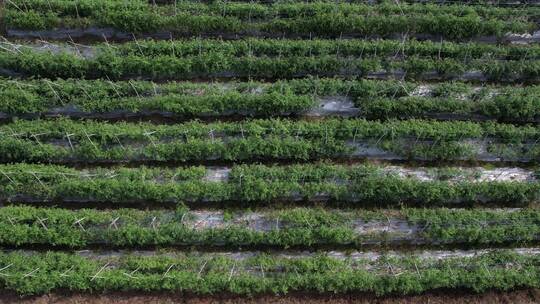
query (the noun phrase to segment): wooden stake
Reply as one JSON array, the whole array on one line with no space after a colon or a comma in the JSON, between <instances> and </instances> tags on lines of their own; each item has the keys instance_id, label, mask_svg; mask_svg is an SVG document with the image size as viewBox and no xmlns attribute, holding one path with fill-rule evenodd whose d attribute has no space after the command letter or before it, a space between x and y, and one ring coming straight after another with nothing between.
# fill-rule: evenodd
<instances>
[{"instance_id":1,"label":"wooden stake","mask_svg":"<svg viewBox=\"0 0 540 304\"><path fill-rule=\"evenodd\" d=\"M78 225L84 232L85 230L85 229L81 223L85 218L84 216L83 218L77 220L72 224L74 225Z\"/></svg>"},{"instance_id":2,"label":"wooden stake","mask_svg":"<svg viewBox=\"0 0 540 304\"><path fill-rule=\"evenodd\" d=\"M93 274L95 275L91 277L91 281L92 281L97 278L104 278L99 276L99 275L109 264L109 263L108 261L105 265L100 268L96 274Z\"/></svg>"},{"instance_id":3,"label":"wooden stake","mask_svg":"<svg viewBox=\"0 0 540 304\"><path fill-rule=\"evenodd\" d=\"M118 229L118 227L116 223L119 219L121 217L118 217L112 220L109 226L110 229L113 225L115 228L116 229Z\"/></svg>"},{"instance_id":4,"label":"wooden stake","mask_svg":"<svg viewBox=\"0 0 540 304\"><path fill-rule=\"evenodd\" d=\"M163 276L163 278L168 277L168 274L173 267L177 265L175 264L171 264L173 265L170 265Z\"/></svg>"},{"instance_id":5,"label":"wooden stake","mask_svg":"<svg viewBox=\"0 0 540 304\"><path fill-rule=\"evenodd\" d=\"M198 273L197 278L199 279L201 275L201 274L209 260L206 260L200 269L200 271Z\"/></svg>"},{"instance_id":6,"label":"wooden stake","mask_svg":"<svg viewBox=\"0 0 540 304\"><path fill-rule=\"evenodd\" d=\"M38 221L42 226L45 230L49 230L48 229L44 222L45 220L46 222L47 218L41 219L42 218L38 218Z\"/></svg>"},{"instance_id":7,"label":"wooden stake","mask_svg":"<svg viewBox=\"0 0 540 304\"><path fill-rule=\"evenodd\" d=\"M149 136L153 134L157 132L156 131L152 131L150 132L144 131L143 135L147 137L148 137L148 138L153 146L155 147L156 145L151 136Z\"/></svg>"},{"instance_id":8,"label":"wooden stake","mask_svg":"<svg viewBox=\"0 0 540 304\"><path fill-rule=\"evenodd\" d=\"M6 266L0 269L0 275L3 276L11 276L8 274L4 274L3 271L9 268L14 264L12 263L11 263Z\"/></svg>"},{"instance_id":9,"label":"wooden stake","mask_svg":"<svg viewBox=\"0 0 540 304\"><path fill-rule=\"evenodd\" d=\"M6 0L6 2L12 5L16 8L22 12L24 12L23 10L12 1L10 0Z\"/></svg>"},{"instance_id":10,"label":"wooden stake","mask_svg":"<svg viewBox=\"0 0 540 304\"><path fill-rule=\"evenodd\" d=\"M70 136L76 135L72 133L70 134L69 135L66 131L66 136L69 144L72 151L74 151L74 148L70 138Z\"/></svg>"},{"instance_id":11,"label":"wooden stake","mask_svg":"<svg viewBox=\"0 0 540 304\"><path fill-rule=\"evenodd\" d=\"M151 224L152 227L155 231L157 227L155 223L156 223L156 217L153 217Z\"/></svg>"},{"instance_id":12,"label":"wooden stake","mask_svg":"<svg viewBox=\"0 0 540 304\"><path fill-rule=\"evenodd\" d=\"M30 272L25 274L25 275L22 276L22 278L30 277L34 277L35 276L34 273L38 271L40 269L39 267L35 269Z\"/></svg>"},{"instance_id":13,"label":"wooden stake","mask_svg":"<svg viewBox=\"0 0 540 304\"><path fill-rule=\"evenodd\" d=\"M132 275L140 269L140 267L139 267L137 268L131 272L129 273L123 272L123 275L125 275L129 277L130 278L134 279L138 278Z\"/></svg>"},{"instance_id":14,"label":"wooden stake","mask_svg":"<svg viewBox=\"0 0 540 304\"><path fill-rule=\"evenodd\" d=\"M234 273L236 265L236 261L235 261L232 268L228 278L228 281L230 281Z\"/></svg>"},{"instance_id":15,"label":"wooden stake","mask_svg":"<svg viewBox=\"0 0 540 304\"><path fill-rule=\"evenodd\" d=\"M64 272L60 274L60 277L67 277L71 275L66 274L70 272L71 272L74 267L75 266L71 266L69 269Z\"/></svg>"},{"instance_id":16,"label":"wooden stake","mask_svg":"<svg viewBox=\"0 0 540 304\"><path fill-rule=\"evenodd\" d=\"M41 186L47 189L46 185L41 181L35 172L28 171L25 173L28 173L34 176L36 180L40 183Z\"/></svg>"},{"instance_id":17,"label":"wooden stake","mask_svg":"<svg viewBox=\"0 0 540 304\"><path fill-rule=\"evenodd\" d=\"M0 170L0 173L4 175L11 183L15 184L14 180L9 177L9 175L8 175L2 170Z\"/></svg>"},{"instance_id":18,"label":"wooden stake","mask_svg":"<svg viewBox=\"0 0 540 304\"><path fill-rule=\"evenodd\" d=\"M96 150L98 150L97 146L94 144L90 137L91 136L94 134L90 134L90 135L85 131L87 130L83 130L84 133L87 138L92 145Z\"/></svg>"}]
</instances>

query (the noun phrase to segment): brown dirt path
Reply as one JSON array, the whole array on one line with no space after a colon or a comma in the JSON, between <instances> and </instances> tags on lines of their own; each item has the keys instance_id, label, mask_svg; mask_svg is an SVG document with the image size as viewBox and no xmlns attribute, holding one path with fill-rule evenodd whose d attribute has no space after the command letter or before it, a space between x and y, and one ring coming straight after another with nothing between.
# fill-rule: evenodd
<instances>
[{"instance_id":1,"label":"brown dirt path","mask_svg":"<svg viewBox=\"0 0 540 304\"><path fill-rule=\"evenodd\" d=\"M119 292L104 294L68 294L64 295L59 293L35 297L21 298L13 294L0 294L0 304L7 303L34 304L47 304L51 303L60 304L137 304L141 303L150 304L164 304L175 303L198 304L222 303L231 304L264 303L281 304L301 304L305 303L322 304L410 304L414 303L445 304L503 304L540 303L540 290L535 289L506 292L489 292L481 294L474 294L459 292L438 292L415 296L377 298L366 295L303 295L273 296L263 296L251 298L243 298L226 296L222 297L199 297L168 294L150 294Z\"/></svg>"}]
</instances>

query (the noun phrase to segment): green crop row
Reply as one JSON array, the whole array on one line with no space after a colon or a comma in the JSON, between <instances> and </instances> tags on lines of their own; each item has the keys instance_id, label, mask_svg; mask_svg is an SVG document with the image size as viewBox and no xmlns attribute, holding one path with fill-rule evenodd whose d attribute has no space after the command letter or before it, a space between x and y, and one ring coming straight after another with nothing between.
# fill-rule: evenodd
<instances>
[{"instance_id":1,"label":"green crop row","mask_svg":"<svg viewBox=\"0 0 540 304\"><path fill-rule=\"evenodd\" d=\"M233 81L229 82L172 82L158 83L137 80L121 81L70 79L64 80L60 79L52 81L46 79L28 80L6 79L0 78L0 96L4 102L0 111L10 113L28 113L42 111L51 107L60 107L71 104L98 102L105 103L117 99L126 99L135 98L143 100L148 97L226 95L231 94L258 94L303 95L319 97L332 96L343 96L350 97L359 107L363 103L373 99L390 98L403 98L423 96L432 98L468 100L472 102L486 102L491 98L510 96L514 99L521 96L527 99L540 96L540 86L501 86L485 85L481 87L459 82L450 82L429 84L392 80L383 81L362 79L350 80L335 78L317 78L309 77L300 79L280 80L272 83L252 81L242 82ZM19 110L17 103L25 103L28 108Z\"/></svg>"},{"instance_id":2,"label":"green crop row","mask_svg":"<svg viewBox=\"0 0 540 304\"><path fill-rule=\"evenodd\" d=\"M272 159L277 160L304 160L355 156L355 143L361 142L374 148L397 154L406 159L449 160L463 159L474 160L478 158L478 145L486 145L487 152L504 159L534 161L539 158L540 148L537 144L539 131L536 127L528 126L521 127L492 123L450 122L419 121L415 120L402 121L374 122L358 119L343 120L339 119L320 121L256 120L237 123L214 123L206 124L195 122L173 125L154 125L146 123L125 123L111 124L88 121L80 122L65 120L35 121L22 121L0 126L0 162L29 162L142 161L177 162L219 160L223 161Z\"/></svg>"},{"instance_id":3,"label":"green crop row","mask_svg":"<svg viewBox=\"0 0 540 304\"><path fill-rule=\"evenodd\" d=\"M444 9L446 5L454 5L453 7L473 6L473 10L478 10L477 13L484 15L484 10L497 15L497 10L493 10L493 8L501 7L512 8L523 8L522 5L528 5L533 7L538 5L534 1L526 0L513 1L503 0L424 0L406 0L399 3L417 4L425 4L438 5ZM298 3L324 3L328 2L335 3L370 4L372 5L377 4L395 4L395 2L386 0L378 0L374 1L366 0L341 0L337 1L333 0L310 0L306 1L290 0L258 0L256 1L249 1L250 4L264 4L283 3L287 4ZM153 5L170 4L178 3L178 1L172 0L149 0ZM200 1L206 3L214 3L214 0ZM249 2L244 0L236 1L236 3ZM468 10L468 7L463 9Z\"/></svg>"},{"instance_id":4,"label":"green crop row","mask_svg":"<svg viewBox=\"0 0 540 304\"><path fill-rule=\"evenodd\" d=\"M2 112L14 115L19 114L38 114L42 112L55 111L55 107L64 106L69 106L68 110L61 115L70 116L84 113L88 114L95 113L119 112L124 113L141 113L155 111L159 113L173 113L177 117L188 118L235 115L250 116L286 116L290 114L297 114L315 107L316 101L308 96L275 93L263 94L242 94L233 92L200 96L186 95L176 95L104 99L99 100L93 99L79 99L75 102L67 103L55 96L52 101L30 93L17 94L18 88L12 87L2 93L19 100L9 100L0 106Z\"/></svg>"},{"instance_id":5,"label":"green crop row","mask_svg":"<svg viewBox=\"0 0 540 304\"><path fill-rule=\"evenodd\" d=\"M196 121L170 125L157 125L149 123L110 123L90 121L73 121L66 119L54 120L17 121L13 123L0 126L0 135L3 139L12 138L20 140L49 141L65 139L68 133L73 143L90 139L96 144L112 144L118 140L147 141L152 140L156 143L162 141L174 139L191 140L211 139L213 134L216 141L222 138L232 137L249 138L281 137L285 138L289 137L309 139L336 140L383 138L412 138L416 140L423 140L427 139L445 141L468 139L494 138L509 143L518 143L529 140L534 141L540 134L540 129L536 126L519 126L489 122L480 123L470 122L443 122L418 120L400 121L391 120L387 122L369 121L362 119L330 119L323 121L299 121L284 119L262 119L237 122L222 122L204 123Z\"/></svg>"},{"instance_id":6,"label":"green crop row","mask_svg":"<svg viewBox=\"0 0 540 304\"><path fill-rule=\"evenodd\" d=\"M460 4L438 5L427 3L406 3L398 5L390 1L382 1L376 4L340 1L322 1L302 2L280 1L265 4L255 2L247 3L239 2L217 1L206 3L191 1L177 1L175 5L154 6L152 1L135 1L125 2L114 0L80 0L76 2L63 0L15 0L7 3L8 9L28 11L51 12L63 17L82 18L89 17L99 20L99 14L107 11L132 10L165 15L183 13L198 15L204 14L235 17L244 20L302 17L316 15L329 12L342 13L346 15L371 15L375 14L388 15L413 14L429 14L438 15L449 14L457 16L477 16L491 18L505 18L535 16L535 13L540 13L540 8L534 7L523 8L517 7L497 7L481 5L464 5ZM162 0L154 2L162 4ZM170 0L168 4L175 4Z\"/></svg>"},{"instance_id":7,"label":"green crop row","mask_svg":"<svg viewBox=\"0 0 540 304\"><path fill-rule=\"evenodd\" d=\"M142 167L137 168L97 169L81 171L60 166L16 164L18 165L0 165L0 199L10 202L100 202L105 206L115 208L115 204L148 203L157 203L164 206L190 202L202 207L207 203L219 203L238 202L250 205L269 205L276 201L293 202L299 200L316 201L327 200L339 202L347 202L347 206L424 206L428 207L445 206L468 206L474 204L490 205L523 206L540 200L540 182L498 181L482 181L479 175L449 168L432 169L433 180L425 181L414 178L404 178L391 171L385 171L383 167L360 165L350 167L325 164L273 167L258 165L234 165L225 180L213 180L205 176L206 170L203 166L180 169L161 169Z\"/></svg>"},{"instance_id":8,"label":"green crop row","mask_svg":"<svg viewBox=\"0 0 540 304\"><path fill-rule=\"evenodd\" d=\"M397 57L412 56L436 58L473 59L486 58L505 59L536 59L540 57L540 47L535 45L528 46L518 45L495 45L470 42L466 43L422 41L410 40L405 41L387 40L326 40L322 39L306 40L278 39L251 39L226 41L211 39L195 39L191 40L175 40L171 41L155 40L141 40L119 44L97 45L95 51L110 52L124 56L132 55L156 57L166 55L181 57L192 56L207 53L219 53L225 56L266 56L273 57L304 56L317 56L332 55L362 57L368 58L373 56L388 57L399 56Z\"/></svg>"},{"instance_id":9,"label":"green crop row","mask_svg":"<svg viewBox=\"0 0 540 304\"><path fill-rule=\"evenodd\" d=\"M10 1L6 7L4 18L5 28L12 29L42 30L65 27L69 28L108 27L127 32L143 33L166 30L178 35L223 34L234 34L241 33L259 36L304 35L312 34L317 36L338 37L344 34L390 36L397 33L441 35L449 39L462 39L488 35L500 36L508 32L528 32L538 27L533 18L536 7L526 11L512 8L476 8L462 5L450 6L394 4L364 5L365 4L304 3L265 5L223 2L211 5L200 3L184 3L174 6L153 6L145 2L135 1L131 3L116 1L92 1L69 3L65 1L30 1L30 7L24 0L18 5Z\"/></svg>"},{"instance_id":10,"label":"green crop row","mask_svg":"<svg viewBox=\"0 0 540 304\"><path fill-rule=\"evenodd\" d=\"M21 295L50 293L59 290L67 290L75 292L129 291L182 292L200 295L222 294L251 295L271 293L281 295L294 292L335 293L367 292L379 295L396 294L415 294L442 288L460 290L466 289L480 292L488 290L509 290L517 288L539 288L540 278L538 255L522 255L502 250L471 257L446 259L435 261L416 258L381 258L375 261L360 261L342 260L322 255L297 259L292 259L261 255L245 260L238 260L228 257L196 256L190 255L179 257L153 256L141 257L128 255L120 258L94 259L74 254L52 252L28 254L23 252L0 253L0 264L10 266L1 273L0 284L4 290L14 291ZM387 269L399 271L399 275Z\"/></svg>"},{"instance_id":11,"label":"green crop row","mask_svg":"<svg viewBox=\"0 0 540 304\"><path fill-rule=\"evenodd\" d=\"M395 99L388 98L367 100L359 105L363 115L368 119L411 118L433 118L445 120L448 119L460 119L468 120L480 116L479 119L495 119L502 122L535 122L540 120L540 98L533 96L525 96L517 94L515 95L500 95L481 101L462 100L456 99L420 97L410 97Z\"/></svg>"},{"instance_id":12,"label":"green crop row","mask_svg":"<svg viewBox=\"0 0 540 304\"><path fill-rule=\"evenodd\" d=\"M184 118L226 115L233 114L251 116L281 116L300 113L316 106L316 101L312 96L296 94L289 89L283 90L275 89L260 93L254 92L249 92L250 87L255 90L255 84L244 88L230 90L214 85L205 85L187 84L177 86L173 84L165 85L159 85L136 81L132 82L118 82L71 80L64 81L60 80L52 82L47 80L27 81L5 80L0 80L0 98L4 101L0 105L0 112L12 115L37 114L52 111L59 108L68 107L63 114L68 116L80 113L94 113L121 112L136 113L156 111L173 113Z\"/></svg>"},{"instance_id":13,"label":"green crop row","mask_svg":"<svg viewBox=\"0 0 540 304\"><path fill-rule=\"evenodd\" d=\"M302 95L319 97L324 96L346 96L355 99L366 99L392 97L406 97L423 84L393 80L384 81L360 79L356 80L347 80L336 78L318 78L308 77L303 79L281 80L272 83L266 82L249 81L243 82L238 81L222 82L170 82L156 83L149 81L132 80L128 81L120 81L72 79L60 79L52 81L47 79L26 79L28 80L0 78L0 98L4 101L0 106L2 112L21 113L28 113L42 111L50 107L59 107L74 103L79 103L95 101L103 103L117 99L126 99L133 98L144 99L150 97L223 95L230 94L259 94ZM456 98L463 95L468 99L483 98L491 93L498 93L507 95L515 91L522 95L530 96L536 96L539 92L538 86L519 87L515 86L484 86L482 91L476 92L472 85L461 83L432 84L434 97ZM17 103L26 103L28 109L18 109Z\"/></svg>"},{"instance_id":14,"label":"green crop row","mask_svg":"<svg viewBox=\"0 0 540 304\"><path fill-rule=\"evenodd\" d=\"M353 81L304 79L306 80L281 81L272 84L257 82L202 83L178 83L174 82L159 84L143 81L127 81L112 82L100 80L85 80L75 79L50 81L46 79L36 80L18 80L0 79L0 112L12 115L20 115L52 111L56 108L66 107L89 113L100 113L112 111L129 111L133 112L152 111L169 111L178 115L195 116L226 114L231 112L244 113L248 115L282 115L288 113L295 114L313 108L316 104L314 94L356 94L366 96L382 95L387 96L392 93L376 93L390 87L400 90L402 86L397 82Z\"/></svg>"},{"instance_id":15,"label":"green crop row","mask_svg":"<svg viewBox=\"0 0 540 304\"><path fill-rule=\"evenodd\" d=\"M96 113L118 112L139 114L154 111L164 113L168 112L183 118L228 115L232 114L250 116L281 116L301 113L316 107L318 96L348 96L360 110L360 115L369 119L408 118L428 118L451 119L453 114L466 118L476 115L505 122L534 122L540 118L540 91L538 86L519 87L509 86L497 87L489 86L477 88L461 83L445 83L425 86L426 93L420 97L414 92L422 88L419 84L407 82L388 81L322 79L302 79L276 82L271 84L256 82L240 83L236 82L204 84L198 83L175 83L157 84L142 81L114 82L98 80L92 81L70 80L35 80L23 81L0 79L0 98L4 101L0 106L0 112L13 116L29 114L54 113L55 109L65 107L65 112L59 112L66 116ZM450 117L437 117L442 114Z\"/></svg>"},{"instance_id":16,"label":"green crop row","mask_svg":"<svg viewBox=\"0 0 540 304\"><path fill-rule=\"evenodd\" d=\"M308 75L317 76L341 76L366 77L371 73L384 72L391 74L385 77L393 78L392 73L397 72L409 79L424 79L434 72L443 79L462 78L465 72L478 71L489 81L510 81L521 80L535 82L540 76L540 60L515 60L475 59L464 61L448 58L442 60L411 57L405 59L383 58L358 58L333 56L305 57L301 56L283 57L259 57L249 56L241 57L227 56L214 52L179 58L169 55L146 57L134 55L122 56L107 52L101 53L91 58L82 58L75 54L63 53L56 54L25 49L19 52L2 50L0 54L0 66L12 73L35 77L58 78L106 78L113 79L132 78L165 79L177 80L199 78L254 78L267 79L304 77Z\"/></svg>"},{"instance_id":17,"label":"green crop row","mask_svg":"<svg viewBox=\"0 0 540 304\"><path fill-rule=\"evenodd\" d=\"M400 211L345 211L299 208L276 210L265 212L233 212L201 214L180 209L176 211L143 211L128 209L100 211L88 209L70 210L53 208L5 207L0 210L0 245L10 247L47 246L69 248L102 245L121 248L136 248L142 246L168 247L173 246L200 246L253 247L268 246L278 248L300 247L343 246L358 248L366 245L419 244L431 245L435 244L469 246L488 246L507 244L519 246L524 243L537 241L540 231L540 211L533 209L523 209L511 212L504 210L497 211L452 209L412 209ZM401 228L392 228L394 222ZM384 230L385 224L391 228Z\"/></svg>"}]
</instances>

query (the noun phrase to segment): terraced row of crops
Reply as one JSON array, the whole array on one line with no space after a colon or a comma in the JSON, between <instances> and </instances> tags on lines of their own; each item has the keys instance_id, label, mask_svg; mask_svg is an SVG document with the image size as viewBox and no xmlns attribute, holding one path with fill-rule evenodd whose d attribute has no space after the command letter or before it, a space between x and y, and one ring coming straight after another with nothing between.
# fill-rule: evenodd
<instances>
[{"instance_id":1,"label":"terraced row of crops","mask_svg":"<svg viewBox=\"0 0 540 304\"><path fill-rule=\"evenodd\" d=\"M35 76L53 78L103 78L111 80L137 78L156 80L185 80L218 78L265 79L270 80L295 78L309 76L331 77L335 76L377 78L385 79L399 77L415 80L455 80L505 82L538 82L540 71L538 63L539 49L535 47L525 50L515 47L500 48L483 46L477 42L461 45L457 43L411 42L399 41L339 42L334 44L332 40L249 40L242 44L237 42L223 43L216 39L191 42L148 42L138 41L125 45L117 45L108 43L74 48L64 44L39 43L26 46L4 41L0 61L4 67L3 74L10 76ZM287 47L270 49L273 43Z\"/></svg>"},{"instance_id":2,"label":"terraced row of crops","mask_svg":"<svg viewBox=\"0 0 540 304\"><path fill-rule=\"evenodd\" d=\"M178 294L208 302L225 296L240 299L299 294L317 297L330 295L405 296L443 290L462 293L540 288L540 210L540 171L540 7L537 2L465 1L233 1L7 0L0 8L2 39L0 43L0 286L3 293L26 296L65 292L87 294L129 291L150 302L149 293Z\"/></svg>"}]
</instances>

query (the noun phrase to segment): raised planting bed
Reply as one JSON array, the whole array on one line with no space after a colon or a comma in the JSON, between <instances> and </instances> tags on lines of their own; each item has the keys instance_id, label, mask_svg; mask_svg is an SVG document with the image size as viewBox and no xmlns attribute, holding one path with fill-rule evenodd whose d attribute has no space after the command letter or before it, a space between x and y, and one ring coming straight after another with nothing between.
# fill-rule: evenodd
<instances>
[{"instance_id":1,"label":"raised planting bed","mask_svg":"<svg viewBox=\"0 0 540 304\"><path fill-rule=\"evenodd\" d=\"M502 161L525 162L535 162L539 159L538 128L531 126L517 126L489 123L420 121L416 120L402 121L374 122L358 119L330 119L322 121L259 120L230 123L226 122L205 124L198 122L173 125L156 125L145 123L124 123L112 124L90 121L78 122L60 119L43 121L22 121L0 126L0 162L100 163L145 162L177 163L199 161L259 161L263 160L302 161L325 158L366 158L400 160L451 161L478 161L497 162Z\"/></svg>"},{"instance_id":2,"label":"raised planting bed","mask_svg":"<svg viewBox=\"0 0 540 304\"><path fill-rule=\"evenodd\" d=\"M37 254L18 252L0 254L0 264L9 266L2 270L1 282L5 289L14 291L21 295L41 294L68 289L72 291L95 292L121 290L167 291L201 295L223 293L239 295L276 294L281 295L298 291L318 293L352 293L365 292L378 295L396 295L415 294L442 288L460 290L464 289L480 292L490 289L505 290L511 288L538 287L540 281L538 255L520 254L509 251L496 251L472 257L441 259L422 259L415 256L399 258L383 257L374 261L364 260L342 260L323 255L294 259L262 255L254 256L245 260L238 260L233 257L218 257L190 254L172 257L162 256L125 256L118 258L94 259L82 257L76 254L50 252Z\"/></svg>"},{"instance_id":3,"label":"raised planting bed","mask_svg":"<svg viewBox=\"0 0 540 304\"><path fill-rule=\"evenodd\" d=\"M0 106L0 117L9 122L16 118L25 119L47 118L62 116L73 118L98 119L111 121L122 120L150 119L160 122L175 122L196 118L208 120L256 117L294 116L311 117L339 116L348 117L364 117L371 120L384 119L434 118L440 120L493 120L518 123L540 122L540 86L476 86L459 82L432 84L392 81L324 79L308 78L269 83L251 82L247 83L235 82L211 83L183 82L171 82L158 84L146 81L60 80L51 81L46 79L32 80L0 79L0 97L4 101Z\"/></svg>"},{"instance_id":4,"label":"raised planting bed","mask_svg":"<svg viewBox=\"0 0 540 304\"><path fill-rule=\"evenodd\" d=\"M11 1L6 4L3 23L9 37L73 39L90 37L96 39L132 39L134 33L147 37L166 39L173 37L219 36L229 38L241 36L270 37L364 37L368 36L393 37L400 33L439 40L439 36L453 40L490 37L491 42L499 40L508 33L529 34L538 29L539 8L499 7L460 5L393 4L325 3L280 3L265 5L253 3L217 2L209 4L189 2L157 6L145 1L132 1L125 3L114 1L81 1L74 3L58 0L51 0L47 3L39 1ZM519 37L519 40L536 41L540 37Z\"/></svg>"},{"instance_id":5,"label":"raised planting bed","mask_svg":"<svg viewBox=\"0 0 540 304\"><path fill-rule=\"evenodd\" d=\"M400 211L373 211L297 208L266 211L188 211L182 208L175 211L142 211L131 209L100 211L88 209L70 210L52 208L4 207L0 209L0 245L11 248L84 248L88 247L127 248L155 247L248 248L363 248L367 246L434 246L469 247L516 246L538 242L540 229L540 212L534 209L498 210L407 209Z\"/></svg>"},{"instance_id":6,"label":"raised planting bed","mask_svg":"<svg viewBox=\"0 0 540 304\"><path fill-rule=\"evenodd\" d=\"M540 33L540 0L403 0L290 0L218 1L200 0L5 0L0 8L0 67L0 302L50 301L97 302L295 303L324 302L432 302L431 295L448 304L459 295L487 292L484 302L535 302L540 286ZM461 302L474 302L476 298L461 297ZM503 298L511 292L521 298Z\"/></svg>"},{"instance_id":7,"label":"raised planting bed","mask_svg":"<svg viewBox=\"0 0 540 304\"><path fill-rule=\"evenodd\" d=\"M538 59L540 55L540 45L492 45L472 42L424 41L409 39L400 41L390 40L351 40L319 39L304 40L292 39L261 39L251 38L240 40L225 41L218 39L200 39L163 41L150 39L121 43L99 43L88 45L63 42L52 42L40 40L34 41L13 41L5 40L0 43L6 50L19 51L30 50L56 54L67 53L90 59L105 52L123 56L133 55L147 57L165 56L178 57L192 56L216 52L225 57L240 57L247 56L288 57L299 56L304 57L330 55L349 57L395 57L400 58L411 56L418 58L450 58L463 60L478 59L498 59L505 60Z\"/></svg>"},{"instance_id":8,"label":"raised planting bed","mask_svg":"<svg viewBox=\"0 0 540 304\"><path fill-rule=\"evenodd\" d=\"M330 47L330 41L315 41L306 45L304 41L296 43L301 50L289 50L290 55L282 56L274 51L269 51L268 45L255 40L256 46L261 52L256 57L242 44L216 45L212 50L212 41L207 45L208 51L197 50L195 42L179 48L189 53L184 56L177 56L174 47L149 43L147 54L143 51L133 52L136 46L116 49L116 46L107 43L102 45L91 55L69 48L64 51L52 51L31 45L24 46L8 44L0 49L0 73L5 76L59 78L148 79L161 80L214 79L242 78L247 79L285 79L312 76L330 77L334 76L353 77L414 79L425 80L452 80L506 82L538 82L540 68L536 47L509 47L493 54L490 49L476 44L457 45L455 50L453 44L445 45L449 54L438 53L444 45L429 43L410 42L410 56L401 52L399 46L394 43L380 42L365 43L370 51L365 55L341 55L339 46ZM312 47L322 53L318 56L308 55ZM424 48L426 55L418 54L414 50ZM235 55L231 48L239 48L240 55ZM343 48L349 47L356 48L353 42L351 47L344 44ZM468 56L473 50L477 55ZM527 54L528 49L532 50L532 54Z\"/></svg>"},{"instance_id":9,"label":"raised planting bed","mask_svg":"<svg viewBox=\"0 0 540 304\"><path fill-rule=\"evenodd\" d=\"M349 207L381 207L416 206L435 207L446 206L461 207L474 205L511 207L532 205L540 200L540 183L537 179L537 171L513 168L498 168L494 169L450 167L446 168L412 168L393 166L356 165L350 166L324 164L315 164L278 166L240 165L229 168L195 167L173 169L140 167L136 168L99 168L79 170L54 165L0 165L0 200L6 203L26 203L40 205L60 204L65 207L82 207L117 208L122 206L172 208L185 203L194 208L203 208L213 206L235 207L240 206L274 206L279 203L292 204L316 204L341 205Z\"/></svg>"}]
</instances>

